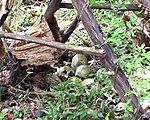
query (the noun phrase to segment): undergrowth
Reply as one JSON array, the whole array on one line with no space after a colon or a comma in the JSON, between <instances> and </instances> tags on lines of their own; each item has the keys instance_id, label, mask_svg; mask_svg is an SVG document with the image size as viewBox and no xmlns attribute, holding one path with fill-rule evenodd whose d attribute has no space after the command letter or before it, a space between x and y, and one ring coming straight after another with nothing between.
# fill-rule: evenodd
<instances>
[{"instance_id":1,"label":"undergrowth","mask_svg":"<svg viewBox=\"0 0 150 120\"><path fill-rule=\"evenodd\" d=\"M70 76L69 78L55 86L49 88L50 91L56 93L56 95L54 98L48 95L42 95L41 101L36 105L44 111L46 115L42 117L38 117L37 120L56 120L60 119L69 120L77 120L81 119L86 120L100 120L129 119L130 116L129 111L132 111L132 107L129 106L130 100L127 101L127 103L122 104L111 84L110 78L105 75L101 74L101 79L98 79L95 72L92 78L94 79L94 83L84 86L81 83L81 79L76 77L74 78ZM133 90L127 94L135 93L141 103L150 97L149 91L150 93L149 85L150 77L145 77L148 73L145 72L145 70L150 70L149 63L150 65L150 52L147 52L144 44L140 45L135 45L132 43L132 39L135 35L136 31L141 27L142 18L136 17L133 15L130 16L130 21L124 23L121 18L123 14L119 12L118 13L119 9L124 8L123 4L129 3L129 0L121 1L123 0L114 0L104 1L90 0L90 4L94 4L99 5L106 2L112 4L122 4L120 8L116 9L115 7L110 10L92 10L103 32L105 43L110 45L117 58L114 62L118 64L123 70L128 78ZM11 30L14 32L24 32L28 30L28 27L32 26L34 23L43 12L46 7L45 1L32 5L26 5L22 4L14 7L12 12L7 20ZM76 30L71 38L70 36L68 43L73 44L84 45L85 42L88 42L92 48L91 42L85 31L82 35L76 36L82 32L77 30ZM67 9L64 13L58 10L56 16L64 21L69 21L75 14L74 10L68 12ZM13 110L16 118L21 117L26 114L22 111L25 111L30 108L27 107L22 110ZM3 112L0 112L0 118L3 118L4 116ZM64 18L63 19L63 17L66 13L69 17ZM42 91L46 93L48 91ZM75 41L73 40L78 39Z\"/></svg>"}]
</instances>

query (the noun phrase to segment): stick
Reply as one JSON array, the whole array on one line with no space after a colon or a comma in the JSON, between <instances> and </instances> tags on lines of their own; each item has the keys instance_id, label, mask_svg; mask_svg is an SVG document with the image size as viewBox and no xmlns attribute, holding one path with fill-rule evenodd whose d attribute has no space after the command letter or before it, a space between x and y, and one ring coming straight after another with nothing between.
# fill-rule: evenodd
<instances>
[{"instance_id":1,"label":"stick","mask_svg":"<svg viewBox=\"0 0 150 120\"><path fill-rule=\"evenodd\" d=\"M86 54L98 56L103 56L104 58L105 52L104 54L104 50L100 49L97 49L88 47L76 46L72 45L68 45L58 42L48 40L39 38L37 37L32 37L28 35L21 35L10 33L8 33L0 32L0 38L7 38L21 41L25 41L35 43L41 44L47 46L56 48L65 50L77 52Z\"/></svg>"},{"instance_id":2,"label":"stick","mask_svg":"<svg viewBox=\"0 0 150 120\"><path fill-rule=\"evenodd\" d=\"M58 94L58 92L28 92L28 91L24 91L25 90L17 89L17 88L10 86L10 91L12 91L13 94L13 91L17 91L17 92L20 92L25 94L36 94L36 95L49 95L53 97L56 97L56 95ZM12 91L13 90L13 91Z\"/></svg>"}]
</instances>

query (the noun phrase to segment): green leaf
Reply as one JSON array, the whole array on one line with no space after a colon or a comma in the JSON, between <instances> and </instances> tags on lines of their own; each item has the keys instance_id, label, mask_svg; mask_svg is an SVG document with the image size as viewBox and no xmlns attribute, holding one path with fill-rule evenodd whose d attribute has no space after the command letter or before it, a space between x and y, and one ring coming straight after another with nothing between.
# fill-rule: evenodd
<instances>
[{"instance_id":1,"label":"green leaf","mask_svg":"<svg viewBox=\"0 0 150 120\"><path fill-rule=\"evenodd\" d=\"M137 58L134 64L136 66L143 61L144 58Z\"/></svg>"},{"instance_id":2,"label":"green leaf","mask_svg":"<svg viewBox=\"0 0 150 120\"><path fill-rule=\"evenodd\" d=\"M0 112L0 120L3 120L6 114L4 112Z\"/></svg>"},{"instance_id":3,"label":"green leaf","mask_svg":"<svg viewBox=\"0 0 150 120\"><path fill-rule=\"evenodd\" d=\"M90 4L93 5L95 2L95 0L90 0Z\"/></svg>"},{"instance_id":4,"label":"green leaf","mask_svg":"<svg viewBox=\"0 0 150 120\"><path fill-rule=\"evenodd\" d=\"M144 58L150 59L150 52L146 53L142 53L141 56L146 57Z\"/></svg>"}]
</instances>

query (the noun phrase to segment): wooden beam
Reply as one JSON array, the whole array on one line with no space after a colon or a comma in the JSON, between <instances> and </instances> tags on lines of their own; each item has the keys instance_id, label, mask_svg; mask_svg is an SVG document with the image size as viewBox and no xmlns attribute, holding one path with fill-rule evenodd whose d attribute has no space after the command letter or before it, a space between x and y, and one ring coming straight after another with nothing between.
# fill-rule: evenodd
<instances>
[{"instance_id":1,"label":"wooden beam","mask_svg":"<svg viewBox=\"0 0 150 120\"><path fill-rule=\"evenodd\" d=\"M128 4L123 5L127 8L123 9L119 9L119 5L114 5L112 6L115 6L116 9L117 7L119 11L138 11L142 10L142 8L137 6L138 5ZM113 9L111 7L112 5L110 4L104 4L99 6L93 5L89 7L92 9ZM71 3L61 3L60 6L60 8L74 9L74 8Z\"/></svg>"},{"instance_id":2,"label":"wooden beam","mask_svg":"<svg viewBox=\"0 0 150 120\"><path fill-rule=\"evenodd\" d=\"M89 5L84 1L86 0L72 0L72 3L75 9L76 9L79 16L92 41L96 44L104 45L102 47L104 50L106 54L104 59L105 61L105 67L110 70L114 71L115 74L114 77L111 78L111 81L120 98L123 101L121 102L126 102L129 98L131 101L131 103L130 103L135 111L135 113L133 113L136 120L142 115L144 111L143 110L139 103L135 94L132 94L128 96L125 96L125 94L131 90L133 90L132 89L127 79L127 78L122 70L119 65L115 64L114 62L116 58L116 57L113 53L109 45L108 44L104 44L103 35L102 31L99 26L94 17Z\"/></svg>"}]
</instances>

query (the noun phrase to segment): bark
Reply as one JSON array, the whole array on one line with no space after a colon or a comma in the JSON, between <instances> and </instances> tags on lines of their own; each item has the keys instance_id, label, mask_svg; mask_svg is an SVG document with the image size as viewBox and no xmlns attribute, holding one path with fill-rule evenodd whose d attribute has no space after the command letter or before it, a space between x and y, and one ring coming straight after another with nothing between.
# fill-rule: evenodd
<instances>
[{"instance_id":1,"label":"bark","mask_svg":"<svg viewBox=\"0 0 150 120\"><path fill-rule=\"evenodd\" d=\"M61 0L50 0L48 4L48 7L44 15L45 18L49 26L56 41L62 42L61 41L61 37L59 32L59 28L55 17L54 18L54 13L58 10L61 2Z\"/></svg>"},{"instance_id":2,"label":"bark","mask_svg":"<svg viewBox=\"0 0 150 120\"><path fill-rule=\"evenodd\" d=\"M83 0L72 0L72 3L76 10L77 10L79 17L80 15L81 21L82 21L84 26L88 33L88 34L95 44L98 44L103 45L102 47L104 50L106 54L105 57L105 67L115 72L115 76L111 78L111 81L118 94L122 101L122 102L126 102L130 97L131 101L131 104L134 110L136 111L134 115L135 115L135 119L137 119L143 114L143 110L139 103L135 94L131 94L131 95L125 97L125 95L128 91L132 90L130 85L124 73L120 67L116 63L115 65L114 61L116 58L111 49L109 45L108 44L104 44L102 31L101 30L94 17L93 18L93 14L88 4Z\"/></svg>"},{"instance_id":3,"label":"bark","mask_svg":"<svg viewBox=\"0 0 150 120\"><path fill-rule=\"evenodd\" d=\"M47 46L56 48L65 50L77 52L91 55L100 56L104 56L105 54L103 50L101 49L96 49L88 47L77 46L71 45L67 45L59 42L51 41L44 39L39 38L37 37L33 37L26 35L19 35L11 33L8 33L0 32L0 38L7 38L17 40L29 42L41 44ZM27 47L26 49L28 49Z\"/></svg>"},{"instance_id":4,"label":"bark","mask_svg":"<svg viewBox=\"0 0 150 120\"><path fill-rule=\"evenodd\" d=\"M62 0L50 0L48 3L48 7L44 15L45 18L50 24L53 19L54 14L59 8L61 1Z\"/></svg>"},{"instance_id":5,"label":"bark","mask_svg":"<svg viewBox=\"0 0 150 120\"><path fill-rule=\"evenodd\" d=\"M136 6L138 5L127 4L125 5L126 9L119 9L119 11L139 11L143 8ZM94 9L112 9L111 6L111 4L104 4L100 6L97 6L93 5L89 8ZM61 3L60 6L60 8L64 8L73 9L74 8L71 3ZM119 5L112 5L115 6L117 8L119 8Z\"/></svg>"},{"instance_id":6,"label":"bark","mask_svg":"<svg viewBox=\"0 0 150 120\"><path fill-rule=\"evenodd\" d=\"M66 30L65 30L61 36L62 36L62 42L65 43L73 32L77 26L80 21L78 14L73 21Z\"/></svg>"}]
</instances>

